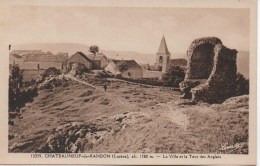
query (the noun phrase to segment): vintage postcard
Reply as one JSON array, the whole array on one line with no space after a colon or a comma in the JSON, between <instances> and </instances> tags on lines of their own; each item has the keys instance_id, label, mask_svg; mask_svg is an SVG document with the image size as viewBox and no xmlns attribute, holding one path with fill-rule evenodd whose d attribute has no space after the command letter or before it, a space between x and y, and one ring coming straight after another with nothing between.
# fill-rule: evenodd
<instances>
[{"instance_id":1,"label":"vintage postcard","mask_svg":"<svg viewBox=\"0 0 260 166\"><path fill-rule=\"evenodd\" d=\"M0 0L0 5L1 75L1 118L0 164L132 164L159 165L188 164L223 164L256 165L256 26L257 0L161 0L121 1L117 0L99 1L64 0L46 1L35 0L15 1Z\"/></svg>"}]
</instances>

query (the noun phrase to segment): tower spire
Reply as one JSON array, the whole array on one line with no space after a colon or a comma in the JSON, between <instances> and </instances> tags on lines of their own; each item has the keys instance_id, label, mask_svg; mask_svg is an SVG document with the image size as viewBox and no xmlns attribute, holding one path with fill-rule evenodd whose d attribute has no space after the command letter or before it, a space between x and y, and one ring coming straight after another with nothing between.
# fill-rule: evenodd
<instances>
[{"instance_id":1,"label":"tower spire","mask_svg":"<svg viewBox=\"0 0 260 166\"><path fill-rule=\"evenodd\" d=\"M164 37L162 37L160 45L157 53L164 54L170 54L170 51L169 53L168 49L164 35L162 36Z\"/></svg>"}]
</instances>

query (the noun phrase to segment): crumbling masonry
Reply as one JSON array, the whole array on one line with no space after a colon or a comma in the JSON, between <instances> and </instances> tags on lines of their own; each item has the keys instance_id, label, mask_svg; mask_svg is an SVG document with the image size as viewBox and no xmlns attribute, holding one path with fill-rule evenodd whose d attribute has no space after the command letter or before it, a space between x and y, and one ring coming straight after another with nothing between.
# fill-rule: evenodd
<instances>
[{"instance_id":1,"label":"crumbling masonry","mask_svg":"<svg viewBox=\"0 0 260 166\"><path fill-rule=\"evenodd\" d=\"M230 49L226 47L222 44L221 40L215 37L207 37L194 40L191 44L187 52L188 61L186 75L184 81L180 83L180 88L184 93L183 98L191 98L196 101L202 101L212 103L217 103L222 102L226 99L234 95L236 80L236 76L237 68L236 63L237 51L234 49Z\"/></svg>"}]
</instances>

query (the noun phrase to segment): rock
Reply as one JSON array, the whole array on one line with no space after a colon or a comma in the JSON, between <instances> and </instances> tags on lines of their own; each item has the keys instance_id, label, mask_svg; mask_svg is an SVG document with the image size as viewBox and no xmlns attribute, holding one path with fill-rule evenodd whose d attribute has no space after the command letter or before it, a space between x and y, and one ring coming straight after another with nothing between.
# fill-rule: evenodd
<instances>
[{"instance_id":1,"label":"rock","mask_svg":"<svg viewBox=\"0 0 260 166\"><path fill-rule=\"evenodd\" d=\"M244 95L240 96L232 97L228 99L223 102L224 105L235 104L245 105L249 105L249 95Z\"/></svg>"},{"instance_id":2,"label":"rock","mask_svg":"<svg viewBox=\"0 0 260 166\"><path fill-rule=\"evenodd\" d=\"M9 118L12 119L13 119L20 115L18 112L9 112Z\"/></svg>"},{"instance_id":3,"label":"rock","mask_svg":"<svg viewBox=\"0 0 260 166\"><path fill-rule=\"evenodd\" d=\"M22 149L26 146L33 143L33 141L30 141L26 142L18 143L16 142L10 147L9 148L10 151L14 151L16 149Z\"/></svg>"},{"instance_id":4,"label":"rock","mask_svg":"<svg viewBox=\"0 0 260 166\"><path fill-rule=\"evenodd\" d=\"M55 137L54 134L51 134L48 138L46 142L47 143L51 142Z\"/></svg>"},{"instance_id":5,"label":"rock","mask_svg":"<svg viewBox=\"0 0 260 166\"><path fill-rule=\"evenodd\" d=\"M87 129L81 129L77 132L76 132L75 136L81 137L79 138L85 137L86 133L87 133Z\"/></svg>"},{"instance_id":6,"label":"rock","mask_svg":"<svg viewBox=\"0 0 260 166\"><path fill-rule=\"evenodd\" d=\"M14 121L10 120L8 122L9 125L14 125Z\"/></svg>"},{"instance_id":7,"label":"rock","mask_svg":"<svg viewBox=\"0 0 260 166\"><path fill-rule=\"evenodd\" d=\"M12 134L8 134L8 139L10 140L14 138L15 136Z\"/></svg>"},{"instance_id":8,"label":"rock","mask_svg":"<svg viewBox=\"0 0 260 166\"><path fill-rule=\"evenodd\" d=\"M71 125L76 128L81 128L83 125L83 123L81 122L72 122Z\"/></svg>"}]
</instances>

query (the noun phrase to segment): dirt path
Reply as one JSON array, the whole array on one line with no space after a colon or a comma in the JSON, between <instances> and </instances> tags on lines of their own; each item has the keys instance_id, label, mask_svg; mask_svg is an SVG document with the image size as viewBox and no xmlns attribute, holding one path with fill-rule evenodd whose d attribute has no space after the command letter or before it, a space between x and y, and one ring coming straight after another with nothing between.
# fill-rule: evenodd
<instances>
[{"instance_id":1,"label":"dirt path","mask_svg":"<svg viewBox=\"0 0 260 166\"><path fill-rule=\"evenodd\" d=\"M126 103L126 102L122 100L123 99L117 96L115 96L111 93L107 92L105 92L104 95L108 96L112 99L115 99L119 103L127 107L131 108L136 107L135 105ZM102 88L95 86L84 81L78 80L78 79L74 77L69 75L65 75L65 77L77 82L78 82L91 87L95 89L100 91L104 91Z\"/></svg>"},{"instance_id":2,"label":"dirt path","mask_svg":"<svg viewBox=\"0 0 260 166\"><path fill-rule=\"evenodd\" d=\"M187 130L187 127L189 124L188 116L185 114L180 110L174 109L172 105L174 104L172 103L160 103L155 106L159 106L161 114L163 112L162 116L163 115L167 118L172 122L176 124L180 127L185 131ZM111 93L107 92L103 94L107 96L108 96L112 99L114 99L120 104L129 108L135 108L138 107L134 104L130 104L127 102L125 102L123 98L114 95ZM67 76L66 74L66 77L78 82L86 85L101 91L103 91L103 89L101 88L77 79L77 78L71 76ZM122 81L125 82L129 82L127 81ZM137 83L132 83L135 84ZM130 81L129 83L131 83ZM165 108L166 106L166 110ZM163 108L160 108L161 107Z\"/></svg>"},{"instance_id":3,"label":"dirt path","mask_svg":"<svg viewBox=\"0 0 260 166\"><path fill-rule=\"evenodd\" d=\"M160 108L160 111L158 111L172 122L176 124L184 130L186 131L189 124L188 116L181 111L183 110L174 109L172 105L174 104L172 103L160 103L156 105L159 110Z\"/></svg>"},{"instance_id":4,"label":"dirt path","mask_svg":"<svg viewBox=\"0 0 260 166\"><path fill-rule=\"evenodd\" d=\"M76 78L70 75L64 75L65 77L80 83L84 84L93 88L97 89L94 85L87 83L84 81L79 80Z\"/></svg>"}]
</instances>

